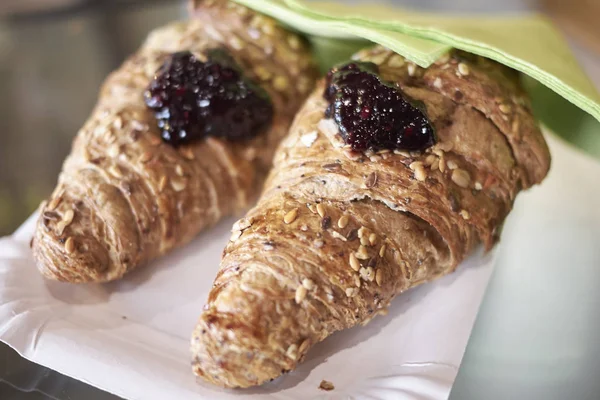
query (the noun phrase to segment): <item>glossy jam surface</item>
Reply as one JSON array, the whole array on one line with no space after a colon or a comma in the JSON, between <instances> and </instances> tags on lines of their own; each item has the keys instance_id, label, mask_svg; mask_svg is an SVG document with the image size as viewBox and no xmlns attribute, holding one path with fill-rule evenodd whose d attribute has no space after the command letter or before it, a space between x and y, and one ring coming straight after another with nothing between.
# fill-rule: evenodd
<instances>
[{"instance_id":1,"label":"glossy jam surface","mask_svg":"<svg viewBox=\"0 0 600 400\"><path fill-rule=\"evenodd\" d=\"M435 144L435 130L426 116L424 104L411 99L397 87L390 83L382 81L378 76L378 68L374 63L352 62L329 71L324 97L331 103L326 112L326 118L333 118L338 126L342 137L355 151L388 149L423 150Z\"/></svg>"},{"instance_id":2,"label":"glossy jam surface","mask_svg":"<svg viewBox=\"0 0 600 400\"><path fill-rule=\"evenodd\" d=\"M157 72L144 94L145 103L154 112L163 140L176 146L208 136L222 137L233 140L249 139L265 131L270 125L273 115L273 107L269 97L264 90L244 76L240 68L225 50L216 49L207 51L207 60L203 62L189 52L174 53Z\"/></svg>"}]
</instances>

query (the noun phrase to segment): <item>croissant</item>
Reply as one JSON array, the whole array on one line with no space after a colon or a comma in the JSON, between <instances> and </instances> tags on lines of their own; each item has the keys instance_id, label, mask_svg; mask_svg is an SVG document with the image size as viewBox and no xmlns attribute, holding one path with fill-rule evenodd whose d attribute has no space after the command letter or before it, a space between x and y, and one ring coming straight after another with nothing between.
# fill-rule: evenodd
<instances>
[{"instance_id":1,"label":"croissant","mask_svg":"<svg viewBox=\"0 0 600 400\"><path fill-rule=\"evenodd\" d=\"M191 340L193 372L211 383L226 387L247 387L261 384L297 367L311 347L336 331L365 323L385 311L393 298L406 290L452 272L480 242L489 250L498 239L500 230L518 192L542 181L550 167L550 153L531 111L528 98L519 85L517 73L491 60L455 51L424 70L381 46L361 51L352 62L332 70L308 98L276 154L273 167L257 205L234 225L232 238L225 249L219 271Z\"/></svg>"},{"instance_id":2,"label":"croissant","mask_svg":"<svg viewBox=\"0 0 600 400\"><path fill-rule=\"evenodd\" d=\"M189 241L202 230L222 218L247 208L259 192L279 142L286 133L298 108L313 86L316 72L307 47L300 37L285 30L272 20L241 6L223 1L191 2L192 20L170 24L151 33L143 46L104 82L95 110L76 137L60 174L57 186L47 202L43 203L32 243L33 253L42 274L51 279L72 282L98 282L111 281Z\"/></svg>"}]
</instances>

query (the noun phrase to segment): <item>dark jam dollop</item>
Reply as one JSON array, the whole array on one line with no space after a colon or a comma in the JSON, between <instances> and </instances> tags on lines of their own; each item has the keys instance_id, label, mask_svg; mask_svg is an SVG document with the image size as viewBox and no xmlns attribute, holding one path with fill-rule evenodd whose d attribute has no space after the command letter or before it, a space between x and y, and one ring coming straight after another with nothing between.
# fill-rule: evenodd
<instances>
[{"instance_id":1,"label":"dark jam dollop","mask_svg":"<svg viewBox=\"0 0 600 400\"><path fill-rule=\"evenodd\" d=\"M249 139L265 131L270 125L273 115L273 107L268 95L264 90L244 76L240 68L228 53L220 48L207 51L207 60L203 62L190 52L185 51L172 54L157 72L144 94L146 105L154 112L163 140L175 146L210 136L223 137L234 140Z\"/></svg>"},{"instance_id":2,"label":"dark jam dollop","mask_svg":"<svg viewBox=\"0 0 600 400\"><path fill-rule=\"evenodd\" d=\"M340 67L332 69L327 76L327 83L324 96L331 104L326 111L326 118L333 118L339 127L342 138L356 151L389 149L422 150L435 144L435 135L433 127L429 121L422 103L411 99L393 84L383 81L378 76L378 68L374 63L358 62L351 62Z\"/></svg>"}]
</instances>

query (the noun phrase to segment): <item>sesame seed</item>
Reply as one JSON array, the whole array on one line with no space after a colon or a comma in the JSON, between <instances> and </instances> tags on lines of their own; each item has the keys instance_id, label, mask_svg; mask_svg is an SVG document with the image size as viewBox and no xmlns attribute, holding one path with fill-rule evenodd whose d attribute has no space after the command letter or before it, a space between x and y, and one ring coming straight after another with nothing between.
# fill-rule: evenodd
<instances>
[{"instance_id":1,"label":"sesame seed","mask_svg":"<svg viewBox=\"0 0 600 400\"><path fill-rule=\"evenodd\" d=\"M353 297L357 295L360 289L352 287L354 288L347 288L345 291L346 296L349 297Z\"/></svg>"},{"instance_id":2,"label":"sesame seed","mask_svg":"<svg viewBox=\"0 0 600 400\"><path fill-rule=\"evenodd\" d=\"M317 211L315 205L310 203L307 203L307 207L313 214L317 213Z\"/></svg>"},{"instance_id":3,"label":"sesame seed","mask_svg":"<svg viewBox=\"0 0 600 400\"><path fill-rule=\"evenodd\" d=\"M438 167L441 172L444 173L446 169L446 162L444 157L440 158Z\"/></svg>"},{"instance_id":4,"label":"sesame seed","mask_svg":"<svg viewBox=\"0 0 600 400\"><path fill-rule=\"evenodd\" d=\"M232 233L229 240L233 242L240 238L242 234L242 231L238 231L240 230L232 232Z\"/></svg>"},{"instance_id":5,"label":"sesame seed","mask_svg":"<svg viewBox=\"0 0 600 400\"><path fill-rule=\"evenodd\" d=\"M308 231L308 226L305 224L304 224L300 226L300 230L304 232Z\"/></svg>"},{"instance_id":6,"label":"sesame seed","mask_svg":"<svg viewBox=\"0 0 600 400\"><path fill-rule=\"evenodd\" d=\"M440 77L438 77L434 80L434 84L433 84L435 88L440 89L442 88L442 81Z\"/></svg>"},{"instance_id":7,"label":"sesame seed","mask_svg":"<svg viewBox=\"0 0 600 400\"><path fill-rule=\"evenodd\" d=\"M360 288L361 286L361 281L359 275L354 275L354 282L356 287ZM365 268L360 268L363 269Z\"/></svg>"},{"instance_id":8,"label":"sesame seed","mask_svg":"<svg viewBox=\"0 0 600 400\"><path fill-rule=\"evenodd\" d=\"M458 164L453 160L448 160L446 163L447 167L451 170L454 170L458 168Z\"/></svg>"},{"instance_id":9,"label":"sesame seed","mask_svg":"<svg viewBox=\"0 0 600 400\"><path fill-rule=\"evenodd\" d=\"M377 162L381 160L382 158L381 156L377 155L373 155L369 157L369 160L372 162Z\"/></svg>"},{"instance_id":10,"label":"sesame seed","mask_svg":"<svg viewBox=\"0 0 600 400\"><path fill-rule=\"evenodd\" d=\"M432 151L434 154L441 158L442 157L444 156L444 150L440 148L434 148Z\"/></svg>"},{"instance_id":11,"label":"sesame seed","mask_svg":"<svg viewBox=\"0 0 600 400\"><path fill-rule=\"evenodd\" d=\"M467 64L461 63L459 63L458 66L458 73L463 76L465 76L469 75L470 71L470 70Z\"/></svg>"},{"instance_id":12,"label":"sesame seed","mask_svg":"<svg viewBox=\"0 0 600 400\"><path fill-rule=\"evenodd\" d=\"M349 218L347 215L343 215L338 221L337 224L340 229L341 229L345 228L348 224L349 222Z\"/></svg>"},{"instance_id":13,"label":"sesame seed","mask_svg":"<svg viewBox=\"0 0 600 400\"><path fill-rule=\"evenodd\" d=\"M483 188L481 183L479 182L475 182L474 187L475 189L479 191L483 189L481 188Z\"/></svg>"},{"instance_id":14,"label":"sesame seed","mask_svg":"<svg viewBox=\"0 0 600 400\"><path fill-rule=\"evenodd\" d=\"M430 169L431 167L431 171L434 171L438 169L439 167L439 159L437 159L431 164Z\"/></svg>"},{"instance_id":15,"label":"sesame seed","mask_svg":"<svg viewBox=\"0 0 600 400\"><path fill-rule=\"evenodd\" d=\"M187 185L187 183L185 179L175 178L176 179L171 179L170 183L173 190L177 192L179 192L185 189Z\"/></svg>"},{"instance_id":16,"label":"sesame seed","mask_svg":"<svg viewBox=\"0 0 600 400\"><path fill-rule=\"evenodd\" d=\"M353 270L358 272L360 269L361 268L360 263L354 253L350 253L349 260L350 266Z\"/></svg>"},{"instance_id":17,"label":"sesame seed","mask_svg":"<svg viewBox=\"0 0 600 400\"><path fill-rule=\"evenodd\" d=\"M331 233L333 237L343 241L346 242L347 240L347 238L338 232L334 230L332 230Z\"/></svg>"},{"instance_id":18,"label":"sesame seed","mask_svg":"<svg viewBox=\"0 0 600 400\"><path fill-rule=\"evenodd\" d=\"M167 176L163 175L160 179L159 181L158 188L159 192L163 192L165 188L168 181L168 180Z\"/></svg>"},{"instance_id":19,"label":"sesame seed","mask_svg":"<svg viewBox=\"0 0 600 400\"><path fill-rule=\"evenodd\" d=\"M61 193L55 197L53 197L51 201L48 204L46 209L50 211L51 211L55 210L62 200L62 196L64 191L61 191Z\"/></svg>"},{"instance_id":20,"label":"sesame seed","mask_svg":"<svg viewBox=\"0 0 600 400\"><path fill-rule=\"evenodd\" d=\"M179 176L183 176L184 174L184 173L183 169L181 165L176 165L175 170L176 174Z\"/></svg>"},{"instance_id":21,"label":"sesame seed","mask_svg":"<svg viewBox=\"0 0 600 400\"><path fill-rule=\"evenodd\" d=\"M69 225L70 225L73 220L74 216L74 212L72 209L68 209L63 216L62 221L65 225L65 227Z\"/></svg>"},{"instance_id":22,"label":"sesame seed","mask_svg":"<svg viewBox=\"0 0 600 400\"><path fill-rule=\"evenodd\" d=\"M378 177L376 172L371 172L373 173L370 173L365 181L365 187L369 189L375 186L377 182Z\"/></svg>"},{"instance_id":23,"label":"sesame seed","mask_svg":"<svg viewBox=\"0 0 600 400\"><path fill-rule=\"evenodd\" d=\"M68 237L65 243L65 250L68 254L72 254L75 250L75 242L73 238L72 237Z\"/></svg>"},{"instance_id":24,"label":"sesame seed","mask_svg":"<svg viewBox=\"0 0 600 400\"><path fill-rule=\"evenodd\" d=\"M63 221L59 221L56 225L56 233L59 237L60 236L63 234L65 227L66 229L66 225Z\"/></svg>"},{"instance_id":25,"label":"sesame seed","mask_svg":"<svg viewBox=\"0 0 600 400\"><path fill-rule=\"evenodd\" d=\"M295 360L297 359L297 355L298 347L296 344L293 344L289 346L286 352L286 354L290 359Z\"/></svg>"},{"instance_id":26,"label":"sesame seed","mask_svg":"<svg viewBox=\"0 0 600 400\"><path fill-rule=\"evenodd\" d=\"M435 155L431 154L425 158L424 165L427 166L431 166L437 159L437 157Z\"/></svg>"},{"instance_id":27,"label":"sesame seed","mask_svg":"<svg viewBox=\"0 0 600 400\"><path fill-rule=\"evenodd\" d=\"M463 209L463 210L460 211L460 214L463 219L467 220L471 219L469 218L471 217L469 212Z\"/></svg>"},{"instance_id":28,"label":"sesame seed","mask_svg":"<svg viewBox=\"0 0 600 400\"><path fill-rule=\"evenodd\" d=\"M326 211L325 212L325 207L322 203L318 203L316 206L317 213L318 213L321 218L325 217Z\"/></svg>"},{"instance_id":29,"label":"sesame seed","mask_svg":"<svg viewBox=\"0 0 600 400\"><path fill-rule=\"evenodd\" d=\"M384 257L386 249L386 244L383 244L380 249L379 251L379 255L380 257Z\"/></svg>"},{"instance_id":30,"label":"sesame seed","mask_svg":"<svg viewBox=\"0 0 600 400\"><path fill-rule=\"evenodd\" d=\"M373 245L376 243L377 237L377 235L375 233L371 233L369 236L368 241L369 239L370 245L374 246Z\"/></svg>"},{"instance_id":31,"label":"sesame seed","mask_svg":"<svg viewBox=\"0 0 600 400\"><path fill-rule=\"evenodd\" d=\"M415 168L421 167L423 166L423 162L419 161L413 161L409 166L410 169L414 171L417 169Z\"/></svg>"},{"instance_id":32,"label":"sesame seed","mask_svg":"<svg viewBox=\"0 0 600 400\"><path fill-rule=\"evenodd\" d=\"M462 169L456 169L454 170L453 170L451 178L454 183L463 188L467 188L469 185L470 181L470 177L468 172Z\"/></svg>"},{"instance_id":33,"label":"sesame seed","mask_svg":"<svg viewBox=\"0 0 600 400\"><path fill-rule=\"evenodd\" d=\"M285 214L284 219L283 219L285 224L289 224L295 221L298 215L298 208L295 208Z\"/></svg>"},{"instance_id":34,"label":"sesame seed","mask_svg":"<svg viewBox=\"0 0 600 400\"><path fill-rule=\"evenodd\" d=\"M295 293L295 302L298 304L300 304L305 298L307 294L307 289L303 286L298 286Z\"/></svg>"},{"instance_id":35,"label":"sesame seed","mask_svg":"<svg viewBox=\"0 0 600 400\"><path fill-rule=\"evenodd\" d=\"M369 258L366 247L362 245L360 245L358 250L356 254L356 257L361 260L366 260Z\"/></svg>"},{"instance_id":36,"label":"sesame seed","mask_svg":"<svg viewBox=\"0 0 600 400\"><path fill-rule=\"evenodd\" d=\"M316 249L317 248L322 248L324 244L324 241L321 239L316 239L313 243Z\"/></svg>"},{"instance_id":37,"label":"sesame seed","mask_svg":"<svg viewBox=\"0 0 600 400\"><path fill-rule=\"evenodd\" d=\"M375 280L378 286L381 286L383 279L383 273L382 269L377 269L376 273L375 274Z\"/></svg>"},{"instance_id":38,"label":"sesame seed","mask_svg":"<svg viewBox=\"0 0 600 400\"><path fill-rule=\"evenodd\" d=\"M504 104L504 103L499 105L499 110L504 114L509 114L511 110L511 109L510 105Z\"/></svg>"},{"instance_id":39,"label":"sesame seed","mask_svg":"<svg viewBox=\"0 0 600 400\"><path fill-rule=\"evenodd\" d=\"M313 281L310 279L306 278L302 280L302 284L307 290L311 290L313 289L315 285Z\"/></svg>"}]
</instances>

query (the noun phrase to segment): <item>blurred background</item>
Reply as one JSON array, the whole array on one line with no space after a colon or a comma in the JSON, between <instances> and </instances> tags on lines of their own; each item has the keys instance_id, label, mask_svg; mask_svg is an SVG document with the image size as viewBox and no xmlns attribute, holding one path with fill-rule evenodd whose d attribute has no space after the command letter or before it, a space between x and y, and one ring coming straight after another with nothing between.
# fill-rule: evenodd
<instances>
[{"instance_id":1,"label":"blurred background","mask_svg":"<svg viewBox=\"0 0 600 400\"><path fill-rule=\"evenodd\" d=\"M185 14L185 2L164 0L0 0L0 151L0 236L12 233L53 189L63 160L69 151L71 140L89 114L96 100L98 89L106 75L120 64L125 57L137 48L149 30L168 21L183 18Z\"/></svg>"},{"instance_id":2,"label":"blurred background","mask_svg":"<svg viewBox=\"0 0 600 400\"><path fill-rule=\"evenodd\" d=\"M31 214L54 187L62 162L69 151L72 138L88 116L95 102L98 89L106 75L120 64L125 57L136 49L150 30L162 24L185 16L185 1L171 0L0 0L0 236L10 234ZM517 13L537 10L548 14L565 33L577 56L598 86L600 82L600 25L596 22L600 12L600 0L453 0L397 0L392 2L408 7L449 12ZM26 361L4 345L0 344L0 399L114 399L110 395Z\"/></svg>"}]
</instances>

